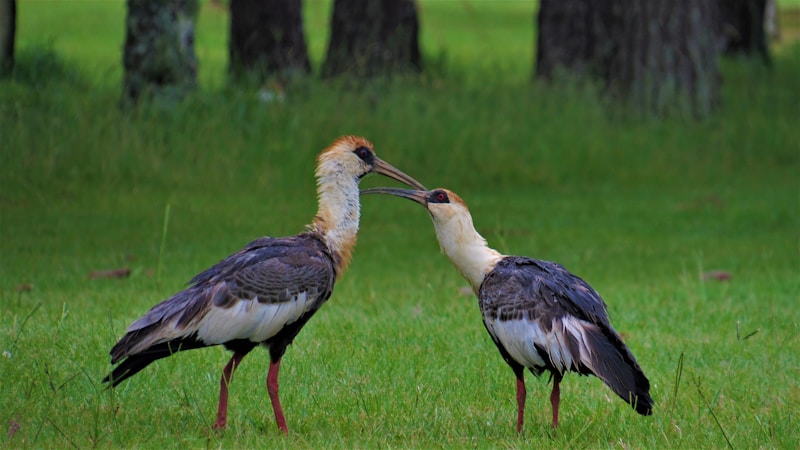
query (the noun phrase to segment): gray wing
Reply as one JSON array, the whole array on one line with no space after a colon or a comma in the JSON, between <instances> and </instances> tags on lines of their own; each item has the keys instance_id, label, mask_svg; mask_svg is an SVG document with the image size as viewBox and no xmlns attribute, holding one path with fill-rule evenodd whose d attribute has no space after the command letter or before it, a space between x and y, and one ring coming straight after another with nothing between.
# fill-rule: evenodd
<instances>
[{"instance_id":1,"label":"gray wing","mask_svg":"<svg viewBox=\"0 0 800 450\"><path fill-rule=\"evenodd\" d=\"M301 237L275 239L271 238L259 239L194 278L191 286L154 307L129 327L126 334L111 350L112 362L162 343L183 339L190 336L206 345L215 345L238 339L263 342L277 334L282 328L319 308L332 292L335 275L332 262L324 246L317 240Z\"/></svg>"},{"instance_id":2,"label":"gray wing","mask_svg":"<svg viewBox=\"0 0 800 450\"><path fill-rule=\"evenodd\" d=\"M481 309L485 315L502 319L536 319L561 317L568 315L604 327L610 327L606 305L599 294L583 280L556 263L520 257L505 257L486 278L480 288Z\"/></svg>"}]
</instances>

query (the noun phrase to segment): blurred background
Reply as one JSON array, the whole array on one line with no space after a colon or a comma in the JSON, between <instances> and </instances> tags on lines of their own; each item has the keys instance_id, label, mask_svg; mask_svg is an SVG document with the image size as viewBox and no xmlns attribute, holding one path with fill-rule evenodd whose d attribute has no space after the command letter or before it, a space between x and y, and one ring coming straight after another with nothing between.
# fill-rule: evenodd
<instances>
[{"instance_id":1,"label":"blurred background","mask_svg":"<svg viewBox=\"0 0 800 450\"><path fill-rule=\"evenodd\" d=\"M614 323L653 382L659 412L648 422L605 400L601 386L566 388L562 405L584 405L567 414L558 436L549 435L545 393L541 385L526 444L597 447L638 442L647 447L797 447L800 351L796 309L800 287L800 0L617 1L567 0L272 0L266 1L0 0L0 340L4 398L0 410L8 446L156 446L191 424L201 426L212 410L222 350L172 358L116 399L95 386L108 368L107 351L133 319L183 286L188 279L260 235L295 235L316 211L314 157L341 134L363 135L372 141L379 156L431 188L450 187L469 204L477 229L501 252L557 261L589 282L605 297ZM285 391L284 404L293 405L300 446L518 446L511 428L512 379L483 330L473 296L463 294L465 284L438 249L429 219L417 204L375 195L362 200L362 225L354 260L333 297L299 336L285 366ZM210 441L191 435L178 443L258 445L271 420L263 414L262 391L248 398L241 386L261 389L264 366L242 367L236 413L254 418L237 435ZM166 436L140 435L148 423ZM377 177L367 177L363 188L388 182ZM437 407L420 408L420 397Z\"/></svg>"}]
</instances>

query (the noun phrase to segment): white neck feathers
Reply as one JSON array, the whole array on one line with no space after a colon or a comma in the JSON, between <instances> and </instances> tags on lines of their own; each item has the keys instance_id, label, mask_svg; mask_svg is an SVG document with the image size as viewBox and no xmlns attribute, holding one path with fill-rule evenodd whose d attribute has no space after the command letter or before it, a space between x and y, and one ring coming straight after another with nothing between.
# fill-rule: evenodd
<instances>
[{"instance_id":1,"label":"white neck feathers","mask_svg":"<svg viewBox=\"0 0 800 450\"><path fill-rule=\"evenodd\" d=\"M437 237L442 250L461 274L470 284L476 295L484 278L504 255L489 247L485 239L475 230L470 213L464 214L454 214L447 217L439 217L432 215Z\"/></svg>"},{"instance_id":2,"label":"white neck feathers","mask_svg":"<svg viewBox=\"0 0 800 450\"><path fill-rule=\"evenodd\" d=\"M342 275L349 263L356 243L360 217L360 208L358 179L349 175L335 161L329 160L321 164L317 170L317 181L318 211L310 228L321 235L332 253L337 267L337 274Z\"/></svg>"}]
</instances>

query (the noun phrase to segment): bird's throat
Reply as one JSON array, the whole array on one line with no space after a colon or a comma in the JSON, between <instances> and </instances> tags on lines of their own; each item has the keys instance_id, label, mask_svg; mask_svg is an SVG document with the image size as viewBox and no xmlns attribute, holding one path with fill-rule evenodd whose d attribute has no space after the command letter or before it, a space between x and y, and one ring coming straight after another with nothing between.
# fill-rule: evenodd
<instances>
[{"instance_id":1,"label":"bird's throat","mask_svg":"<svg viewBox=\"0 0 800 450\"><path fill-rule=\"evenodd\" d=\"M318 211L312 223L311 228L322 236L323 240L331 251L336 267L337 276L341 276L349 264L356 244L360 217L360 210L358 180L335 173L320 176L318 180Z\"/></svg>"},{"instance_id":2,"label":"bird's throat","mask_svg":"<svg viewBox=\"0 0 800 450\"><path fill-rule=\"evenodd\" d=\"M453 223L448 224L448 230L441 229L440 224L435 223L437 235L442 251L446 254L452 263L462 275L470 284L476 295L484 278L504 255L488 246L487 242L474 228L470 223L459 223L455 228Z\"/></svg>"}]
</instances>

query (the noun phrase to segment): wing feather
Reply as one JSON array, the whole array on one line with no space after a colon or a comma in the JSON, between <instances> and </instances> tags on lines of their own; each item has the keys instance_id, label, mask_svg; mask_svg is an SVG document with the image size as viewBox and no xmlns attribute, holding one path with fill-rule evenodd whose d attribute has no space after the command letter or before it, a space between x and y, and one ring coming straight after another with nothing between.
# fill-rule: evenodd
<instances>
[{"instance_id":1,"label":"wing feather","mask_svg":"<svg viewBox=\"0 0 800 450\"><path fill-rule=\"evenodd\" d=\"M307 234L286 238L261 238L194 277L187 288L155 306L142 317L133 322L111 352L113 364L125 357L142 352L153 346L190 336L207 345L218 345L234 339L245 339L261 343L272 337L286 325L296 321L305 314L315 311L331 295L335 275L332 261L323 243Z\"/></svg>"},{"instance_id":2,"label":"wing feather","mask_svg":"<svg viewBox=\"0 0 800 450\"><path fill-rule=\"evenodd\" d=\"M631 404L642 414L650 414L653 402L649 395L649 382L632 354L609 322L606 305L598 293L583 280L569 272L560 264L519 257L507 257L488 274L479 290L479 303L486 327L495 342L516 362L529 368L537 375L547 369L562 374L568 371L599 376L615 393Z\"/></svg>"}]
</instances>

